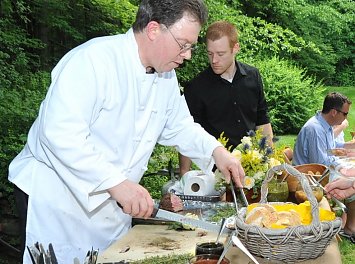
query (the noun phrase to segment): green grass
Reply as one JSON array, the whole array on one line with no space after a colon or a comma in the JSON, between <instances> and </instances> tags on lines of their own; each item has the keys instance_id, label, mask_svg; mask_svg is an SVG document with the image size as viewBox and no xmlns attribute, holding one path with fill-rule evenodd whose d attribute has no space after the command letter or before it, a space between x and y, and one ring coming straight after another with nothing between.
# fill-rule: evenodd
<instances>
[{"instance_id":1,"label":"green grass","mask_svg":"<svg viewBox=\"0 0 355 264\"><path fill-rule=\"evenodd\" d=\"M342 238L342 242L339 242L339 247L343 264L349 264L354 263L355 255L355 246L349 240L343 239Z\"/></svg>"}]
</instances>

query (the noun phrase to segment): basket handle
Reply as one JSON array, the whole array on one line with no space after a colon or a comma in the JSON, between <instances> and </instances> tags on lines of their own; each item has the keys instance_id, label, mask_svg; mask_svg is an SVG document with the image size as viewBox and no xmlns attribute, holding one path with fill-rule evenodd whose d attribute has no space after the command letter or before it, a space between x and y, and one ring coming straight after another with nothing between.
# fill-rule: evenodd
<instances>
[{"instance_id":1,"label":"basket handle","mask_svg":"<svg viewBox=\"0 0 355 264\"><path fill-rule=\"evenodd\" d=\"M297 170L292 166L288 164L284 163L274 167L268 170L266 177L262 183L261 192L261 198L260 203L267 203L268 183L273 179L274 175L279 173L285 171L298 179L310 203L311 207L312 220L311 225L316 226L320 225L319 212L318 202L317 201L309 184L307 177L302 173Z\"/></svg>"}]
</instances>

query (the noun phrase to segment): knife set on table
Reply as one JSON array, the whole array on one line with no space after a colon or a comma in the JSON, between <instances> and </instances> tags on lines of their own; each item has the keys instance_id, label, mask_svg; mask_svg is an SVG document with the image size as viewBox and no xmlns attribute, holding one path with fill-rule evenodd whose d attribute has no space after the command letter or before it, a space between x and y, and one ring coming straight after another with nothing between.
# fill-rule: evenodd
<instances>
[{"instance_id":1,"label":"knife set on table","mask_svg":"<svg viewBox=\"0 0 355 264\"><path fill-rule=\"evenodd\" d=\"M29 253L32 263L33 264L59 264L56 257L53 246L51 243L48 246L48 251L44 250L44 248L42 244L37 242L32 246L27 246L27 249ZM83 263L84 264L96 264L97 259L99 251L91 249L87 253L86 257ZM73 261L74 264L79 264L81 263L77 257Z\"/></svg>"}]
</instances>

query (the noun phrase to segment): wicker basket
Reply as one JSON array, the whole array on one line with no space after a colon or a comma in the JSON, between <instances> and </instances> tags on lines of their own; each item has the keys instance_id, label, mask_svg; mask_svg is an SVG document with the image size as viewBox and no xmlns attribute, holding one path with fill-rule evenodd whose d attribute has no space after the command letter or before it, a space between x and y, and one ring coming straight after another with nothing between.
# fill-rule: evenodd
<instances>
[{"instance_id":1,"label":"wicker basket","mask_svg":"<svg viewBox=\"0 0 355 264\"><path fill-rule=\"evenodd\" d=\"M274 177L274 173L284 171L298 178L304 190L311 205L312 223L306 226L302 225L283 229L269 229L247 224L244 222L245 218L246 208L242 208L236 218L236 230L238 230L238 236L243 243L253 255L263 257L272 260L284 261L286 263L292 263L309 259L313 259L322 255L329 244L331 239L340 231L342 222L341 218L337 218L333 221L328 221L320 222L318 204L309 185L307 178L301 173L288 164L284 164L274 167L268 171L267 176L263 183L261 190L261 199L260 203L267 203L267 183ZM278 203L269 203L273 205Z\"/></svg>"}]
</instances>

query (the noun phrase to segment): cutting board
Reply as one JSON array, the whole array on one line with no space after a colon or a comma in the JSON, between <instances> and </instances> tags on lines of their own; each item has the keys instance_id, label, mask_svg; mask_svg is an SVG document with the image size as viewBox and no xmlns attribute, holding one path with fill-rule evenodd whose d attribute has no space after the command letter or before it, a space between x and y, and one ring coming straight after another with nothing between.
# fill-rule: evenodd
<instances>
[{"instance_id":1,"label":"cutting board","mask_svg":"<svg viewBox=\"0 0 355 264\"><path fill-rule=\"evenodd\" d=\"M206 241L216 241L217 233L213 232L209 232L204 236L200 238L199 234L202 230L198 229L191 231L183 230L185 231L168 230L168 225L135 225L121 240L115 243L100 255L98 259L98 263L109 263L121 261L121 260L130 261L143 259L148 257L159 256L165 256L175 254L183 254L187 253L194 254L196 243ZM120 252L125 250L129 246L129 251L120 253ZM221 240L222 241L226 240L224 236Z\"/></svg>"}]
</instances>

